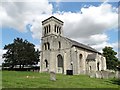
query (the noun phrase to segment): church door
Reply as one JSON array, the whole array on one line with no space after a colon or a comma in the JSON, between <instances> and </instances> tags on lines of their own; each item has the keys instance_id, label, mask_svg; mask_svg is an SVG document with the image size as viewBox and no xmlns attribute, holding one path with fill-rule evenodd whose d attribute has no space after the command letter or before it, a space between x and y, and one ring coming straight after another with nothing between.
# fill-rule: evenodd
<instances>
[{"instance_id":1,"label":"church door","mask_svg":"<svg viewBox=\"0 0 120 90\"><path fill-rule=\"evenodd\" d=\"M58 73L63 73L64 71L64 69L63 64L64 66L63 62L63 58L60 54L57 56L58 68Z\"/></svg>"}]
</instances>

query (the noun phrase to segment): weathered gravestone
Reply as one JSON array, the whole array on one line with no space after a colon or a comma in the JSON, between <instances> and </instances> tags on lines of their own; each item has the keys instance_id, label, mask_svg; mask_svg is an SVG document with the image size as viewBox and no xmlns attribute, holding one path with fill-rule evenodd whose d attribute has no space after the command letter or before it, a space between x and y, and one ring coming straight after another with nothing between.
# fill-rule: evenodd
<instances>
[{"instance_id":1,"label":"weathered gravestone","mask_svg":"<svg viewBox=\"0 0 120 90\"><path fill-rule=\"evenodd\" d=\"M110 78L115 78L116 77L116 73L114 72L110 72L108 76Z\"/></svg>"},{"instance_id":2,"label":"weathered gravestone","mask_svg":"<svg viewBox=\"0 0 120 90\"><path fill-rule=\"evenodd\" d=\"M54 72L50 72L50 80L55 81L56 81L56 73Z\"/></svg>"},{"instance_id":3,"label":"weathered gravestone","mask_svg":"<svg viewBox=\"0 0 120 90\"><path fill-rule=\"evenodd\" d=\"M96 72L94 71L92 71L89 73L88 74L91 78L95 78L96 76Z\"/></svg>"},{"instance_id":4,"label":"weathered gravestone","mask_svg":"<svg viewBox=\"0 0 120 90\"><path fill-rule=\"evenodd\" d=\"M102 77L100 78L107 79L109 78L109 73L111 72L105 71L101 71L101 73Z\"/></svg>"},{"instance_id":5,"label":"weathered gravestone","mask_svg":"<svg viewBox=\"0 0 120 90\"><path fill-rule=\"evenodd\" d=\"M116 71L116 76L115 77L119 79L120 79L120 71Z\"/></svg>"},{"instance_id":6,"label":"weathered gravestone","mask_svg":"<svg viewBox=\"0 0 120 90\"><path fill-rule=\"evenodd\" d=\"M95 74L96 78L102 78L102 75L100 71L96 71L96 76Z\"/></svg>"}]
</instances>

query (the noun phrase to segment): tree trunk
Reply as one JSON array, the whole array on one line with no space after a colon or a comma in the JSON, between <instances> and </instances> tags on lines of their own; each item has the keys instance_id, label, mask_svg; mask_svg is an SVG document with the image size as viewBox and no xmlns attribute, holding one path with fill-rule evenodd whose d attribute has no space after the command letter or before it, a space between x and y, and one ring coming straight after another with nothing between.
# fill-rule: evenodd
<instances>
[{"instance_id":1,"label":"tree trunk","mask_svg":"<svg viewBox=\"0 0 120 90\"><path fill-rule=\"evenodd\" d=\"M22 65L22 68L24 68L24 65Z\"/></svg>"},{"instance_id":2,"label":"tree trunk","mask_svg":"<svg viewBox=\"0 0 120 90\"><path fill-rule=\"evenodd\" d=\"M19 67L21 70L21 63Z\"/></svg>"}]
</instances>

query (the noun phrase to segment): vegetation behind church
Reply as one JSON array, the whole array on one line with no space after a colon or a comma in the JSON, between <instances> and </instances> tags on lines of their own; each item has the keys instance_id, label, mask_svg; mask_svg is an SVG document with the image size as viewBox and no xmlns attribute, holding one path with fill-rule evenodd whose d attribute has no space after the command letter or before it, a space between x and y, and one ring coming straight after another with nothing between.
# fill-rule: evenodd
<instances>
[{"instance_id":1,"label":"vegetation behind church","mask_svg":"<svg viewBox=\"0 0 120 90\"><path fill-rule=\"evenodd\" d=\"M19 65L19 68L24 68L24 66L33 65L37 64L39 61L39 57L40 53L37 49L37 51L35 51L35 45L31 43L26 40L24 40L21 38L18 38L14 39L14 42L10 44L4 46L4 49L8 51L4 54L3 53L3 58L5 58L3 65L3 67L6 66L12 68L17 65ZM103 49L103 54L106 58L107 66L108 69L117 70L118 68L119 66L120 68L120 62L116 56L114 56L118 53L114 51L112 47L106 47L104 48Z\"/></svg>"},{"instance_id":2,"label":"vegetation behind church","mask_svg":"<svg viewBox=\"0 0 120 90\"><path fill-rule=\"evenodd\" d=\"M103 47L103 54L106 58L107 69L118 70L119 67L120 69L120 62L116 56L117 54L118 53L114 51L112 47L107 47L107 45L104 49Z\"/></svg>"},{"instance_id":3,"label":"vegetation behind church","mask_svg":"<svg viewBox=\"0 0 120 90\"><path fill-rule=\"evenodd\" d=\"M3 58L5 58L4 62L6 63L3 63L3 66L8 66L6 67L14 68L15 65L16 67L16 65L20 67L18 68L24 68L24 66L33 65L37 64L39 60L39 53L38 49L36 52L35 49L35 45L31 43L26 40L24 40L21 38L17 38L13 40L15 41L14 42L10 44L4 46L4 49L8 51L4 54L3 53Z\"/></svg>"}]
</instances>

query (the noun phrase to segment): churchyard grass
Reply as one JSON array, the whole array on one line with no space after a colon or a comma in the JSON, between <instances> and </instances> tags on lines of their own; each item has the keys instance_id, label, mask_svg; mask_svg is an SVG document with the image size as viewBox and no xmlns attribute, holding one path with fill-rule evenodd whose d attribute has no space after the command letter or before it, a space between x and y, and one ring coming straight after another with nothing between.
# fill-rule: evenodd
<instances>
[{"instance_id":1,"label":"churchyard grass","mask_svg":"<svg viewBox=\"0 0 120 90\"><path fill-rule=\"evenodd\" d=\"M114 82L113 83L114 79L102 79L90 78L89 76L85 75L74 75L74 76L58 74L56 76L56 81L51 81L50 79L50 75L47 73L32 72L28 72L24 71L25 72L17 71L2 71L2 88L118 88L119 86L119 84Z\"/></svg>"}]
</instances>

